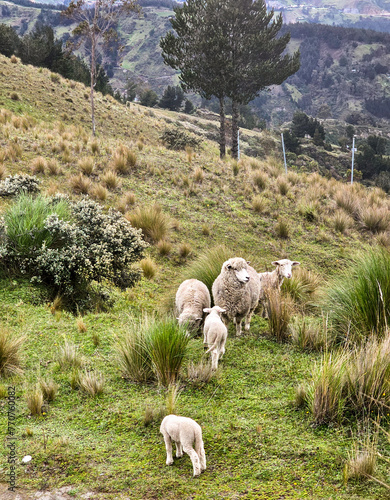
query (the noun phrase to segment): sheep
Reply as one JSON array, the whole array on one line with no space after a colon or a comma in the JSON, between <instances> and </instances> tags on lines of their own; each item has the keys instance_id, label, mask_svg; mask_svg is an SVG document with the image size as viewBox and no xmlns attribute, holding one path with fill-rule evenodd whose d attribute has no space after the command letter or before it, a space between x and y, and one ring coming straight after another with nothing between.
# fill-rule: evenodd
<instances>
[{"instance_id":1,"label":"sheep","mask_svg":"<svg viewBox=\"0 0 390 500\"><path fill-rule=\"evenodd\" d=\"M196 330L199 329L202 323L204 315L203 310L205 308L209 308L211 304L211 300L210 293L206 285L202 282L196 279L188 279L181 283L177 291L176 296L175 303L178 316L179 325L187 323Z\"/></svg>"},{"instance_id":2,"label":"sheep","mask_svg":"<svg viewBox=\"0 0 390 500\"><path fill-rule=\"evenodd\" d=\"M193 466L193 476L199 476L202 471L206 470L206 458L205 454L201 428L199 424L190 418L171 414L165 417L162 422L160 427L160 431L163 435L166 448L167 457L166 464L173 465L172 448L172 440L176 445L176 457L183 457L183 451L190 456ZM193 446L195 443L195 450Z\"/></svg>"},{"instance_id":3,"label":"sheep","mask_svg":"<svg viewBox=\"0 0 390 500\"><path fill-rule=\"evenodd\" d=\"M225 322L232 321L236 326L236 335L240 337L242 329L242 321L245 317L245 329L249 331L252 313L257 306L260 293L260 281L257 273L244 259L237 257L228 260L223 263L220 275L215 280L212 287L212 293L215 304L226 310L222 317Z\"/></svg>"},{"instance_id":4,"label":"sheep","mask_svg":"<svg viewBox=\"0 0 390 500\"><path fill-rule=\"evenodd\" d=\"M300 262L294 261L287 259L283 259L276 261L271 264L277 267L271 272L264 272L258 274L260 280L260 284L261 288L259 298L259 303L263 308L263 315L264 317L268 290L276 290L280 292L282 284L285 278L290 279L292 276L292 267L300 265Z\"/></svg>"},{"instance_id":5,"label":"sheep","mask_svg":"<svg viewBox=\"0 0 390 500\"><path fill-rule=\"evenodd\" d=\"M204 322L204 344L208 345L207 353L211 352L212 364L212 370L216 370L218 366L218 360L222 357L225 352L225 347L227 336L227 328L221 318L221 314L226 311L217 305L212 308L206 308L202 310L206 313L209 313Z\"/></svg>"}]
</instances>

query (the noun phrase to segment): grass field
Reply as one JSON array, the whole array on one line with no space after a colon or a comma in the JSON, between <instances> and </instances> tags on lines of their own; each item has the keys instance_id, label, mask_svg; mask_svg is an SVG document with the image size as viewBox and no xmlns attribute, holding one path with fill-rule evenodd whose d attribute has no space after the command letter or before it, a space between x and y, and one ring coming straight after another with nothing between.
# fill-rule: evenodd
<instances>
[{"instance_id":1,"label":"grass field","mask_svg":"<svg viewBox=\"0 0 390 500\"><path fill-rule=\"evenodd\" d=\"M291 171L285 176L279 153L258 159L243 157L239 163L219 160L217 144L206 139L203 119L146 109L132 104L129 110L108 97L97 96L97 139L90 137L87 89L80 84L52 77L49 71L20 65L0 56L0 164L3 178L20 172L32 174L36 158L55 161L58 168L36 173L43 193L65 193L75 200L87 195L78 195L71 177L80 174L80 159L93 157L93 169L87 176L89 196L95 197L99 184L108 191L101 203L129 214L136 208L158 203L171 222L166 237L172 247L168 255L162 255L155 243L147 250L158 271L151 279L143 278L134 288L121 291L105 283L115 303L107 312L94 310L81 315L57 309L45 288L31 285L28 280L3 272L0 282L0 327L25 338L21 352L24 374L0 380L1 434L7 434L7 386L16 386L17 432L17 485L30 491L72 487L68 495L77 499L89 491L94 498L169 499L305 499L385 499L388 491L375 482L365 479L343 482L343 469L352 445L364 435L364 423L351 417L341 425L316 426L307 408L295 408L295 387L311 378L313 363L321 361L321 353L303 351L291 341L280 345L270 337L268 322L255 315L250 332L237 339L230 328L226 354L216 375L206 384L194 384L188 376L187 366L204 358L201 338L192 338L180 380L175 412L193 418L202 426L208 469L194 480L188 455L166 467L164 443L158 427L167 407L167 390L154 384L135 384L125 377L117 365L115 342L125 334L131 322L146 313L158 313L176 289L185 270L205 250L223 244L232 254L247 257L258 270L272 270L271 261L285 257L300 261L301 267L316 274L322 285L348 265L355 253L376 243L387 244L388 228L377 234L363 214L388 207L388 197L378 189L369 190L356 184L353 188L314 173ZM77 385L73 368L60 367L61 351L66 342L75 346L82 373L102 374L104 381L103 395L87 396ZM195 132L202 144L194 150L172 151L160 141L161 132L179 122ZM56 383L59 391L53 401L44 403L37 417L32 414L26 402L41 379ZM137 163L128 174L118 173L115 187L104 182L106 173L115 169L115 155L124 145L136 153ZM5 484L8 472L8 448L1 447L0 481ZM296 302L293 316L320 316L321 312ZM386 463L379 461L376 474L384 483L389 481ZM257 134L259 143L269 148L271 132ZM386 456L390 447L382 434L377 447ZM0 210L4 210L13 200L0 198ZM122 201L128 192L133 195L131 204ZM191 247L187 256L181 250L184 243ZM20 463L25 454L33 458L26 464Z\"/></svg>"}]
</instances>

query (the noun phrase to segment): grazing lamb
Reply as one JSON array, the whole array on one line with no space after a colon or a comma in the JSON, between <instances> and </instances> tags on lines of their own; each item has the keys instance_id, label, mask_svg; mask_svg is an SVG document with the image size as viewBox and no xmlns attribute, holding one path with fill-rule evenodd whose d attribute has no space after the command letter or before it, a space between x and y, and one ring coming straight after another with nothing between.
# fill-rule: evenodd
<instances>
[{"instance_id":1,"label":"grazing lamb","mask_svg":"<svg viewBox=\"0 0 390 500\"><path fill-rule=\"evenodd\" d=\"M163 435L166 448L167 456L166 465L173 465L172 448L172 440L176 445L176 457L183 457L183 451L190 456L193 466L193 475L198 476L202 471L206 470L206 459L203 442L201 428L197 422L189 418L171 414L165 417L162 422L160 427L160 431ZM195 450L193 446L195 443Z\"/></svg>"},{"instance_id":2,"label":"grazing lamb","mask_svg":"<svg viewBox=\"0 0 390 500\"><path fill-rule=\"evenodd\" d=\"M228 260L222 266L221 272L214 282L212 288L212 293L215 304L226 310L222 317L225 321L232 321L236 326L236 335L240 337L242 329L242 321L245 317L245 329L249 331L251 317L254 310L257 306L260 292L260 281L257 273L244 259L236 257Z\"/></svg>"},{"instance_id":3,"label":"grazing lamb","mask_svg":"<svg viewBox=\"0 0 390 500\"><path fill-rule=\"evenodd\" d=\"M263 308L263 314L264 316L267 296L267 290L276 290L280 291L284 278L290 279L292 276L292 267L300 265L300 263L296 261L292 261L288 259L281 259L281 260L272 262L272 266L273 265L277 267L271 272L264 272L258 274L260 280L260 284L261 288L259 298L259 303Z\"/></svg>"},{"instance_id":4,"label":"grazing lamb","mask_svg":"<svg viewBox=\"0 0 390 500\"><path fill-rule=\"evenodd\" d=\"M209 313L204 322L204 344L208 345L207 353L211 352L212 366L212 370L216 370L218 366L218 360L222 357L225 352L225 346L228 332L226 327L221 318L221 314L226 311L218 306L214 306L213 308L206 308L202 311Z\"/></svg>"},{"instance_id":5,"label":"grazing lamb","mask_svg":"<svg viewBox=\"0 0 390 500\"><path fill-rule=\"evenodd\" d=\"M211 300L209 291L206 285L202 282L196 279L187 279L179 287L176 294L175 304L178 315L179 326L187 322L195 329L199 329L202 323L204 315L203 310L205 308L209 308L211 304Z\"/></svg>"}]
</instances>

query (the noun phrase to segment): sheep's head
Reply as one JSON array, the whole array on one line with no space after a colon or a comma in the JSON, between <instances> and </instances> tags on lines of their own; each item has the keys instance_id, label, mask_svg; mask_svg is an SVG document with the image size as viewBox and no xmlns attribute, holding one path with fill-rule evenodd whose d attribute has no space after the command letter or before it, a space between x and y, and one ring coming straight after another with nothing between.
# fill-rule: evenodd
<instances>
[{"instance_id":1,"label":"sheep's head","mask_svg":"<svg viewBox=\"0 0 390 500\"><path fill-rule=\"evenodd\" d=\"M196 315L187 311L183 311L181 315L177 318L179 325L180 326L187 325L188 328L195 330L199 329L201 325L203 318L204 317L199 317Z\"/></svg>"},{"instance_id":2,"label":"sheep's head","mask_svg":"<svg viewBox=\"0 0 390 500\"><path fill-rule=\"evenodd\" d=\"M300 263L296 261L292 261L288 259L283 259L276 261L272 262L272 265L275 265L277 269L278 275L282 278L286 278L290 279L292 276L292 267L299 265L300 265Z\"/></svg>"},{"instance_id":3,"label":"sheep's head","mask_svg":"<svg viewBox=\"0 0 390 500\"><path fill-rule=\"evenodd\" d=\"M224 309L219 306L214 306L211 308L204 308L203 311L204 312L209 314L213 312L216 312L220 317L225 311L226 313L226 309Z\"/></svg>"},{"instance_id":4,"label":"sheep's head","mask_svg":"<svg viewBox=\"0 0 390 500\"><path fill-rule=\"evenodd\" d=\"M247 283L250 278L249 274L247 270L248 263L242 258L232 258L225 262L222 267L222 272L227 273L233 274L240 283Z\"/></svg>"}]
</instances>

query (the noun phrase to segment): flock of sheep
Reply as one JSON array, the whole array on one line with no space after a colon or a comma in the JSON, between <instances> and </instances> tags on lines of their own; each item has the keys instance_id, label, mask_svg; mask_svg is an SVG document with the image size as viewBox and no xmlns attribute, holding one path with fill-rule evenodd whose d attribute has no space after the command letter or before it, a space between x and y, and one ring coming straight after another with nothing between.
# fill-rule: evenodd
<instances>
[{"instance_id":1,"label":"flock of sheep","mask_svg":"<svg viewBox=\"0 0 390 500\"><path fill-rule=\"evenodd\" d=\"M178 315L179 324L187 324L198 330L203 323L204 343L208 349L205 353L211 353L211 363L213 371L217 369L219 359L223 356L228 333L227 326L231 321L235 324L237 337L241 335L243 320L245 329L249 331L252 314L259 305L265 310L267 296L270 290L279 290L285 278L292 278L292 267L299 266L300 262L284 259L272 262L275 268L272 272L257 273L244 258L234 257L223 263L221 272L212 285L213 307L211 307L211 299L209 291L204 283L196 279L187 279L177 289L175 304ZM183 451L190 456L193 466L193 475L197 476L206 469L206 460L203 443L201 427L193 420L189 418L175 415L168 415L162 421L160 431L163 435L167 454L166 465L173 465L172 448L172 440L176 445L176 457L182 457Z\"/></svg>"}]
</instances>

